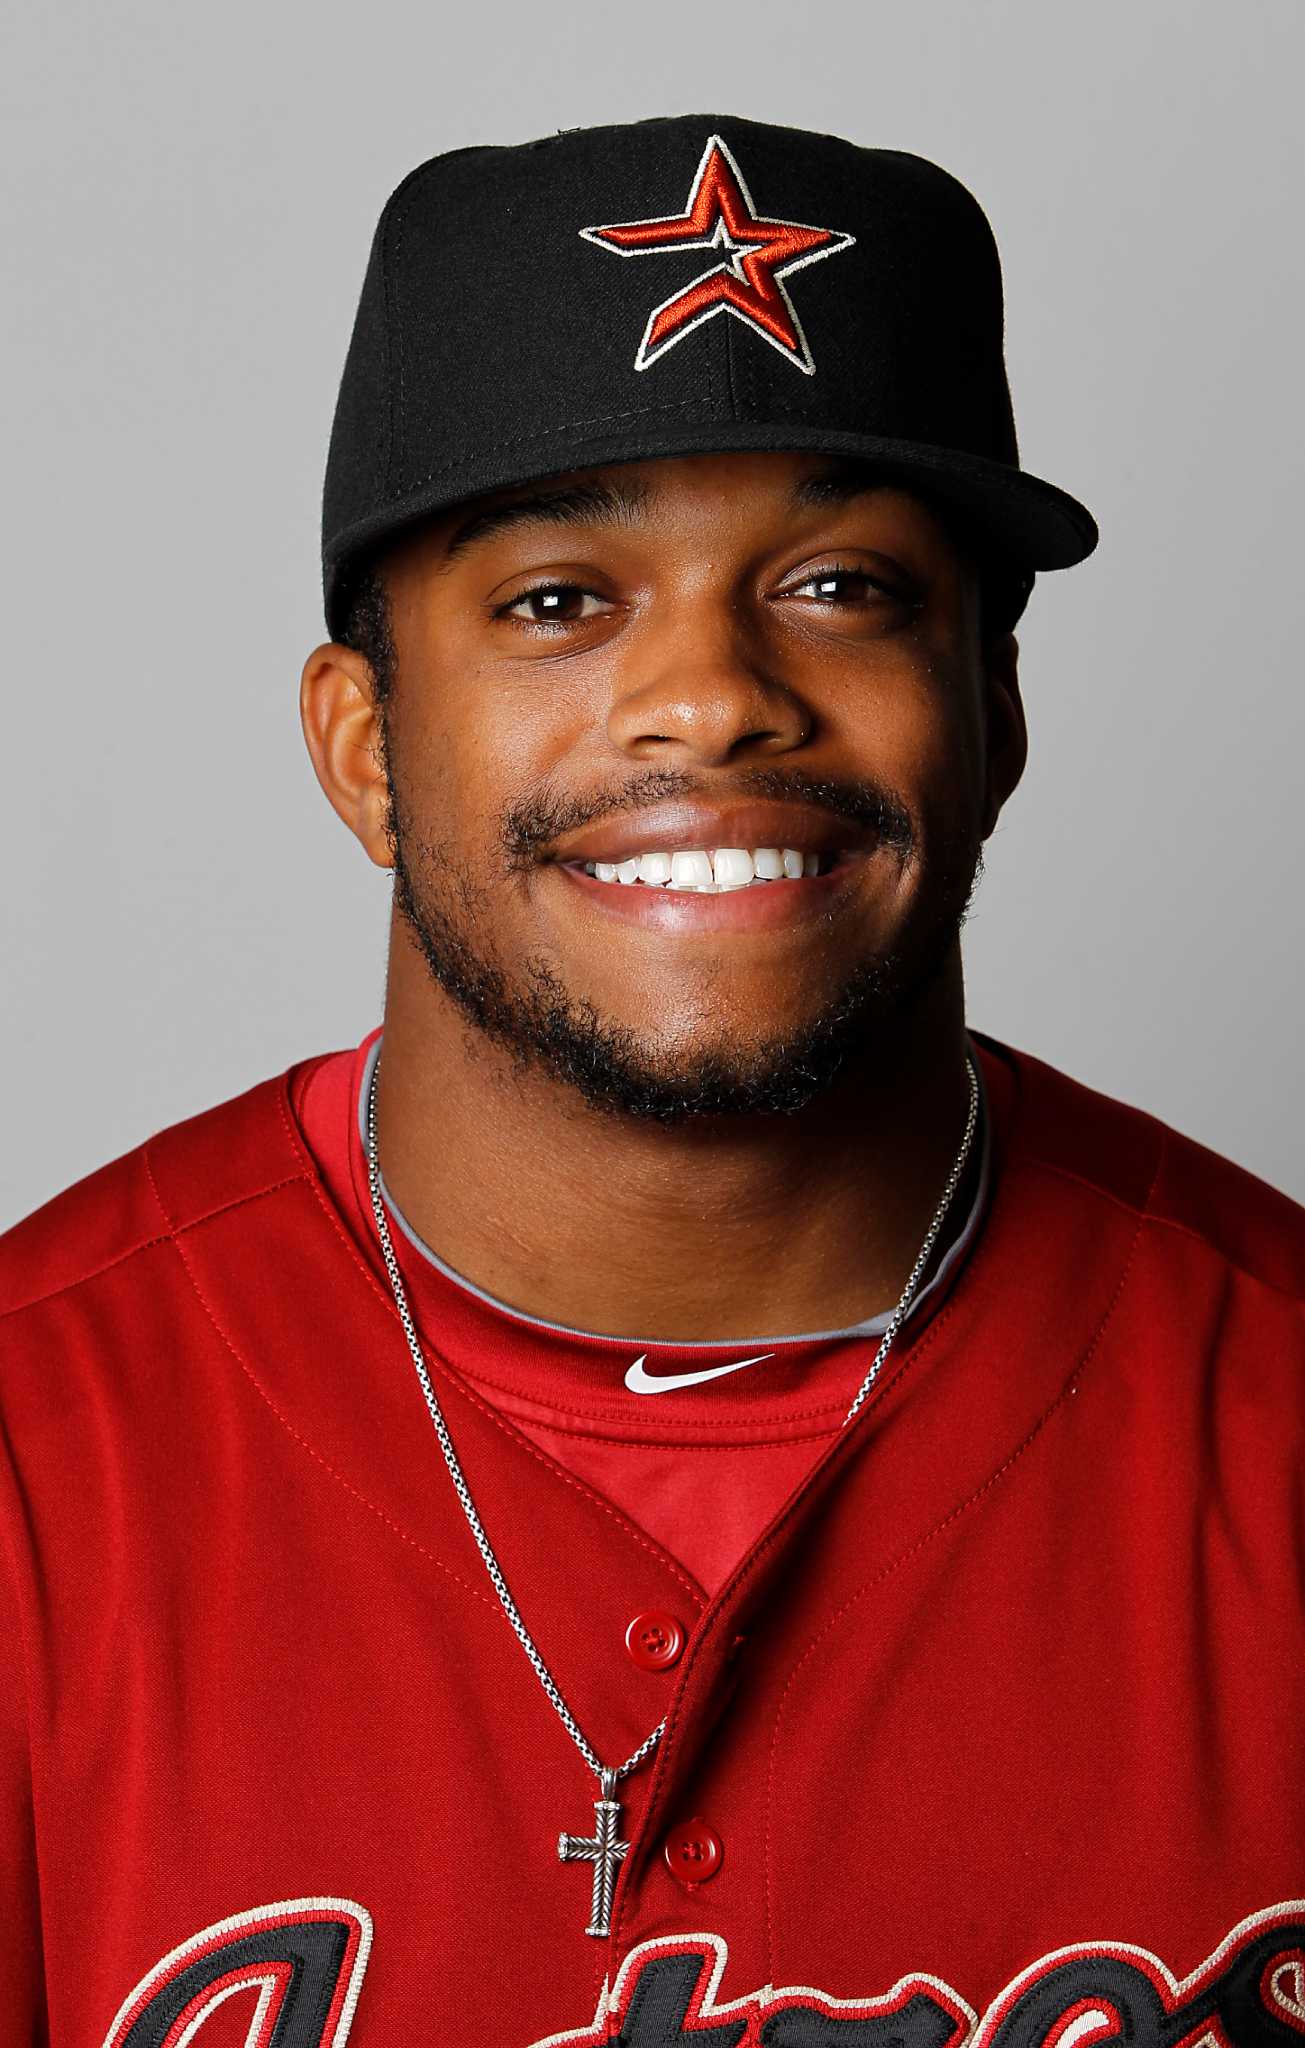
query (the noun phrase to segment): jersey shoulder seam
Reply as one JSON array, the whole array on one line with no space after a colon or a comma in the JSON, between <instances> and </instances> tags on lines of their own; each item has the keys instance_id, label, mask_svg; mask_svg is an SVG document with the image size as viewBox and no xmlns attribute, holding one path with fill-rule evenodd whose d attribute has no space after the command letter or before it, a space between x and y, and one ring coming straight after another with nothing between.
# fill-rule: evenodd
<instances>
[{"instance_id":1,"label":"jersey shoulder seam","mask_svg":"<svg viewBox=\"0 0 1305 2048\"><path fill-rule=\"evenodd\" d=\"M1294 1305L1305 1308L1305 1295L1293 1291L1251 1268L1218 1245L1213 1239L1182 1220L1165 1214L1151 1207L1149 1194L1146 1207L1141 1207L1098 1182L1090 1180L1060 1164L1031 1156L1019 1161L1021 1165L1069 1182L1141 1220L1144 1224L1173 1231L1191 1239L1221 1263L1253 1284L1261 1287ZM1169 1129L1161 1123L1162 1140L1152 1195L1169 1146Z\"/></svg>"},{"instance_id":2,"label":"jersey shoulder seam","mask_svg":"<svg viewBox=\"0 0 1305 2048\"><path fill-rule=\"evenodd\" d=\"M174 1241L179 1236L242 1206L307 1178L301 1170L216 1204L211 1208L181 1224L174 1224L159 1200L159 1206L166 1227L153 1235L142 1238L124 1250L64 1282L41 1293L0 1307L0 1321L6 1320L73 1292L158 1245ZM147 1159L148 1145L140 1149L147 1176L158 1201L153 1174Z\"/></svg>"}]
</instances>

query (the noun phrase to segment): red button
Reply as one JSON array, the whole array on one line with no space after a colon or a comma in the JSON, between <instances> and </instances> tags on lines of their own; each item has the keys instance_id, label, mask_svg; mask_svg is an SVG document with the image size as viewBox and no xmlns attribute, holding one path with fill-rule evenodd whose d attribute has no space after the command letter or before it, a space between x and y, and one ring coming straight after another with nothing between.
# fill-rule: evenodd
<instances>
[{"instance_id":1,"label":"red button","mask_svg":"<svg viewBox=\"0 0 1305 2048\"><path fill-rule=\"evenodd\" d=\"M625 1642L628 1653L636 1665L645 1670L660 1671L670 1668L678 1662L685 1644L685 1633L677 1619L665 1610L647 1610L636 1615L627 1628Z\"/></svg>"},{"instance_id":2,"label":"red button","mask_svg":"<svg viewBox=\"0 0 1305 2048\"><path fill-rule=\"evenodd\" d=\"M714 1876L719 1869L723 1858L723 1845L720 1838L704 1820L695 1817L672 1828L666 1839L663 1852L665 1862L675 1878L687 1887L692 1888Z\"/></svg>"}]
</instances>

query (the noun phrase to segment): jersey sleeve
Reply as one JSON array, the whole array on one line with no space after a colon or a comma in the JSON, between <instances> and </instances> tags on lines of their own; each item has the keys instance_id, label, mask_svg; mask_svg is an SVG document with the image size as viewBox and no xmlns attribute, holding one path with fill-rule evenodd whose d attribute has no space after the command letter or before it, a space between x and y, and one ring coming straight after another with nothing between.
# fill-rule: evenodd
<instances>
[{"instance_id":1,"label":"jersey sleeve","mask_svg":"<svg viewBox=\"0 0 1305 2048\"><path fill-rule=\"evenodd\" d=\"M45 2048L49 2040L37 1862L29 1729L26 1648L16 1580L12 1480L0 1432L0 1716L0 2037L14 2048Z\"/></svg>"}]
</instances>

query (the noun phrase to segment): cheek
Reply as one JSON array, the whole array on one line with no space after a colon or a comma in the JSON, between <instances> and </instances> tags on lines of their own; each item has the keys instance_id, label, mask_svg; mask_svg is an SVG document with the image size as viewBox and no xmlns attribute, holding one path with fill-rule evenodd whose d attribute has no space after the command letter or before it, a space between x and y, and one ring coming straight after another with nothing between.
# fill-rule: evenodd
<instances>
[{"instance_id":1,"label":"cheek","mask_svg":"<svg viewBox=\"0 0 1305 2048\"><path fill-rule=\"evenodd\" d=\"M442 666L402 677L395 754L396 779L407 798L428 813L436 803L447 816L476 815L484 809L487 787L493 784L497 762L503 758L505 733L497 728L491 713L495 700L466 669Z\"/></svg>"},{"instance_id":2,"label":"cheek","mask_svg":"<svg viewBox=\"0 0 1305 2048\"><path fill-rule=\"evenodd\" d=\"M485 881L501 876L503 860L502 834L512 814L526 802L573 797L578 789L593 789L596 778L577 769L588 753L598 711L589 692L582 693L573 679L492 669L468 661L458 672L442 666L438 676L427 673L411 694L394 755L396 788L421 840L441 848Z\"/></svg>"},{"instance_id":3,"label":"cheek","mask_svg":"<svg viewBox=\"0 0 1305 2048\"><path fill-rule=\"evenodd\" d=\"M464 692L457 718L445 719L442 740L458 781L460 804L493 830L523 798L549 791L561 799L593 789L602 772L595 773L595 757L602 752L605 729L604 709L591 685L541 667L531 675L497 673L477 688L474 677Z\"/></svg>"},{"instance_id":4,"label":"cheek","mask_svg":"<svg viewBox=\"0 0 1305 2048\"><path fill-rule=\"evenodd\" d=\"M974 678L966 661L945 645L930 646L922 634L890 665L840 693L844 708L836 708L837 699L828 698L832 740L869 780L883 782L898 793L911 810L956 805L976 783L981 753Z\"/></svg>"},{"instance_id":5,"label":"cheek","mask_svg":"<svg viewBox=\"0 0 1305 2048\"><path fill-rule=\"evenodd\" d=\"M936 791L949 805L960 802L977 787L978 728L969 680L961 674L944 675L935 670L932 689L922 703L911 736L914 770L922 792Z\"/></svg>"}]
</instances>

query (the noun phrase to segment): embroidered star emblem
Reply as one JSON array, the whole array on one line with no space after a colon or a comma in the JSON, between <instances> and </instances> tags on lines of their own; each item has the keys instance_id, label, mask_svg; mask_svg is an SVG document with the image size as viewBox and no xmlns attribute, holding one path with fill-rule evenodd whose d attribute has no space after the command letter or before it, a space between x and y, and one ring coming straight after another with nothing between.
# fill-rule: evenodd
<instances>
[{"instance_id":1,"label":"embroidered star emblem","mask_svg":"<svg viewBox=\"0 0 1305 2048\"><path fill-rule=\"evenodd\" d=\"M660 303L650 315L633 367L644 371L691 332L723 311L738 317L805 374L814 374L815 364L784 280L797 270L849 248L856 240L851 234L759 215L735 158L720 135L709 136L683 214L581 229L581 237L625 257L673 254L689 249L709 250L720 258L689 284Z\"/></svg>"}]
</instances>

